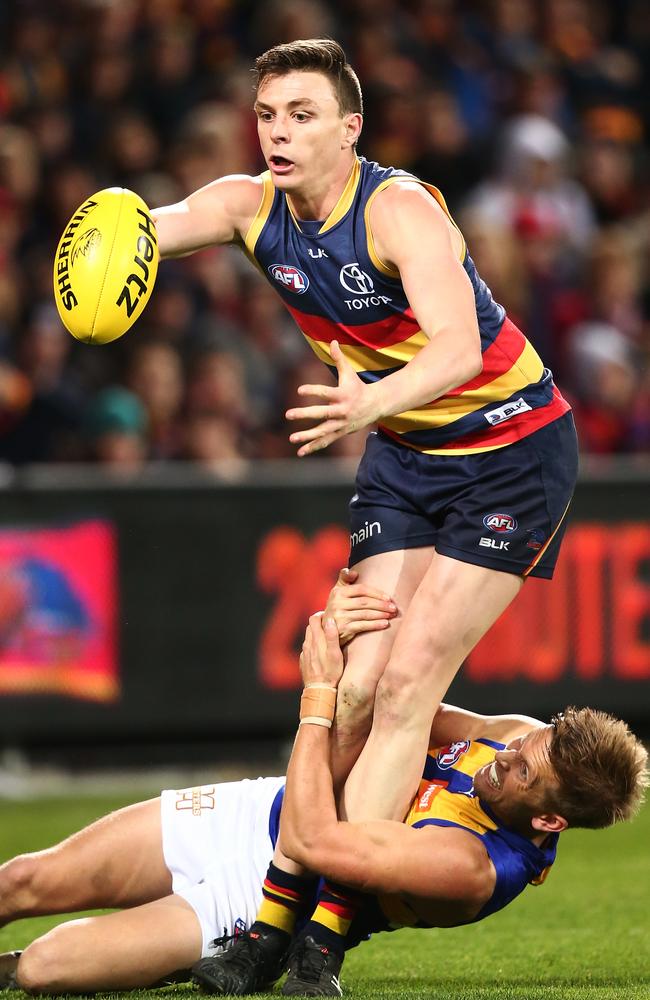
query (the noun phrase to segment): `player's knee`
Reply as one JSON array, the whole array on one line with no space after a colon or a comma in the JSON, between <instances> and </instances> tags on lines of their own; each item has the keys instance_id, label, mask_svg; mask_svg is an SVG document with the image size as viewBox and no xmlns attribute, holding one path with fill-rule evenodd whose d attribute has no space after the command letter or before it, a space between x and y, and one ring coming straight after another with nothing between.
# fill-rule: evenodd
<instances>
[{"instance_id":1,"label":"player's knee","mask_svg":"<svg viewBox=\"0 0 650 1000\"><path fill-rule=\"evenodd\" d=\"M415 714L415 708L421 703L421 685L418 679L408 672L392 666L384 675L379 682L376 694L374 710L374 726L386 725L391 727L398 726L406 726Z\"/></svg>"},{"instance_id":2,"label":"player's knee","mask_svg":"<svg viewBox=\"0 0 650 1000\"><path fill-rule=\"evenodd\" d=\"M34 994L46 994L64 991L66 985L63 979L61 964L61 947L57 944L54 932L50 932L27 947L20 958L17 969L16 978L18 986L27 993Z\"/></svg>"},{"instance_id":3,"label":"player's knee","mask_svg":"<svg viewBox=\"0 0 650 1000\"><path fill-rule=\"evenodd\" d=\"M19 915L30 911L38 903L38 885L43 863L41 857L37 854L25 854L12 859L0 868L0 897L3 902L3 910Z\"/></svg>"}]
</instances>

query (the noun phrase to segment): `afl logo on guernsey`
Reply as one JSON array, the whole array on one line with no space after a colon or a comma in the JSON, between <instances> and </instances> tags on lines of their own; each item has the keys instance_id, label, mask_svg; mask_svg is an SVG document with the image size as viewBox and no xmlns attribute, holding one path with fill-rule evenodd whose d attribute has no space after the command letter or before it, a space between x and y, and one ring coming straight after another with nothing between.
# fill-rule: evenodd
<instances>
[{"instance_id":1,"label":"afl logo on guernsey","mask_svg":"<svg viewBox=\"0 0 650 1000\"><path fill-rule=\"evenodd\" d=\"M461 756L469 750L470 746L470 741L458 741L451 744L439 753L436 760L439 768L444 770L452 767L457 763Z\"/></svg>"},{"instance_id":2,"label":"afl logo on guernsey","mask_svg":"<svg viewBox=\"0 0 650 1000\"><path fill-rule=\"evenodd\" d=\"M484 516L483 521L484 526L489 530L500 533L508 533L516 530L518 526L516 519L512 515L501 513L492 513Z\"/></svg>"},{"instance_id":3,"label":"afl logo on guernsey","mask_svg":"<svg viewBox=\"0 0 650 1000\"><path fill-rule=\"evenodd\" d=\"M279 264L273 264L268 267L268 271L275 280L281 284L288 290L298 294L302 294L307 291L309 284L309 278L304 272L294 266Z\"/></svg>"}]
</instances>

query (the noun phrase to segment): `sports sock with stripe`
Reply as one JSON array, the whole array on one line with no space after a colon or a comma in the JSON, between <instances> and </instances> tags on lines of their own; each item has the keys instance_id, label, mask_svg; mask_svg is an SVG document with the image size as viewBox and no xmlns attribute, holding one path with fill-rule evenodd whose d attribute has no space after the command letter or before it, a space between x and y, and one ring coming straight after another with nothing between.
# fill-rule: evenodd
<instances>
[{"instance_id":1,"label":"sports sock with stripe","mask_svg":"<svg viewBox=\"0 0 650 1000\"><path fill-rule=\"evenodd\" d=\"M263 898L252 929L259 923L283 932L289 935L293 934L297 918L312 902L317 882L315 876L295 876L283 871L271 862L263 886Z\"/></svg>"},{"instance_id":2,"label":"sports sock with stripe","mask_svg":"<svg viewBox=\"0 0 650 1000\"><path fill-rule=\"evenodd\" d=\"M345 950L345 937L360 905L360 897L358 893L331 881L325 881L319 894L317 906L311 918L301 931L301 935L311 935L317 943L328 948L342 957Z\"/></svg>"}]
</instances>

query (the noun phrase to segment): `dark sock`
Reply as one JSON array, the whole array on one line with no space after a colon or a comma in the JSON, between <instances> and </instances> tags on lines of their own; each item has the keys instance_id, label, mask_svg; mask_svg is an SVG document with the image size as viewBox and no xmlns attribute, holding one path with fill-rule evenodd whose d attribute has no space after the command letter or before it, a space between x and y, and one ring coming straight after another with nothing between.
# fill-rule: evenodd
<instances>
[{"instance_id":1,"label":"dark sock","mask_svg":"<svg viewBox=\"0 0 650 1000\"><path fill-rule=\"evenodd\" d=\"M345 939L350 926L360 904L359 894L334 882L325 882L319 894L317 906L309 921L302 930L302 934L312 936L316 942L343 957L345 949Z\"/></svg>"},{"instance_id":2,"label":"dark sock","mask_svg":"<svg viewBox=\"0 0 650 1000\"><path fill-rule=\"evenodd\" d=\"M255 922L251 928L251 932L272 928L291 936L294 930L296 921L301 912L311 903L317 880L312 876L297 876L286 873L271 862L263 886L263 900L258 911Z\"/></svg>"}]
</instances>

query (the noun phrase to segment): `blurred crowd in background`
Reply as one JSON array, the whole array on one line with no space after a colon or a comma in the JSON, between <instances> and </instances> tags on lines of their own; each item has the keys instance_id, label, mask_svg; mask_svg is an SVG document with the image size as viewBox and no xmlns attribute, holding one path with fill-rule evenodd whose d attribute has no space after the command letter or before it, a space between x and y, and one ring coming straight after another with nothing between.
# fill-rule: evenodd
<instances>
[{"instance_id":1,"label":"blurred crowd in background","mask_svg":"<svg viewBox=\"0 0 650 1000\"><path fill-rule=\"evenodd\" d=\"M235 469L249 459L292 456L284 413L300 383L328 381L326 369L314 358L272 289L233 247L217 248L161 265L153 298L136 327L114 345L97 348L76 344L58 320L51 291L53 255L62 229L77 206L97 189L118 184L136 190L151 207L175 202L219 175L264 170L257 144L250 67L255 56L279 41L327 35L341 41L361 80L367 110L359 154L412 171L441 189L494 296L532 340L575 408L583 452L650 454L650 205L648 175L650 28L646 0L343 0L16 0L0 4L0 462L97 461L135 470L148 461L190 460L209 467ZM357 455L362 442L350 436L326 453Z\"/></svg>"}]
</instances>

